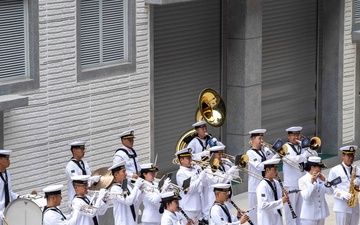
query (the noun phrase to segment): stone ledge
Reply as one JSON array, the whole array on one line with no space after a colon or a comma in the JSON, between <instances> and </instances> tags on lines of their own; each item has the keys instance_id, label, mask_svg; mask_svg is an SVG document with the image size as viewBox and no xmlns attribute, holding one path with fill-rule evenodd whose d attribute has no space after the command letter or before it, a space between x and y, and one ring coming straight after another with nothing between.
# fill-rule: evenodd
<instances>
[{"instance_id":1,"label":"stone ledge","mask_svg":"<svg viewBox=\"0 0 360 225\"><path fill-rule=\"evenodd\" d=\"M355 43L359 43L360 41L360 30L356 30L352 32L352 42Z\"/></svg>"},{"instance_id":2,"label":"stone ledge","mask_svg":"<svg viewBox=\"0 0 360 225\"><path fill-rule=\"evenodd\" d=\"M0 111L4 111L10 109L18 107L28 106L28 98L27 96L11 95L4 95L0 96Z\"/></svg>"}]
</instances>

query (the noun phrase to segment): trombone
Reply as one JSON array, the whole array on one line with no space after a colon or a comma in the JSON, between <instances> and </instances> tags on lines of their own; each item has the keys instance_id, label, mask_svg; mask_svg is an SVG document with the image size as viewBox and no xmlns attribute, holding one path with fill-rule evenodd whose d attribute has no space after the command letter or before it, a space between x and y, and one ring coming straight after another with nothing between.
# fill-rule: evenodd
<instances>
[{"instance_id":1,"label":"trombone","mask_svg":"<svg viewBox=\"0 0 360 225\"><path fill-rule=\"evenodd\" d=\"M246 167L249 161L249 157L245 154L241 155L236 155L235 160L235 164L239 169L240 170L245 173L257 179L262 180L263 178L262 176L247 169Z\"/></svg>"},{"instance_id":2,"label":"trombone","mask_svg":"<svg viewBox=\"0 0 360 225\"><path fill-rule=\"evenodd\" d=\"M216 158L212 159L214 160L210 160L209 165L212 172L206 171L205 169L205 172L214 176L218 176L219 177L227 180L230 181L238 183L242 183L243 182L242 178L238 175L233 174L229 174L225 172L219 170L218 168L220 163L218 159ZM235 177L240 180L238 180L232 179L226 176L228 175L232 177ZM221 174L219 174L215 172L219 172Z\"/></svg>"}]
</instances>

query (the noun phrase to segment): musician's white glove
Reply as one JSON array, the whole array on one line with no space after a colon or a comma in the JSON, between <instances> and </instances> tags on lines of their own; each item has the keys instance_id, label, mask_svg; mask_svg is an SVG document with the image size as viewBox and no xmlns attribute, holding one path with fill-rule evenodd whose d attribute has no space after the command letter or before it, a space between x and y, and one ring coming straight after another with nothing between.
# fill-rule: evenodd
<instances>
[{"instance_id":1,"label":"musician's white glove","mask_svg":"<svg viewBox=\"0 0 360 225\"><path fill-rule=\"evenodd\" d=\"M210 152L209 150L205 150L200 153L200 154L202 157L205 156L209 156Z\"/></svg>"},{"instance_id":2,"label":"musician's white glove","mask_svg":"<svg viewBox=\"0 0 360 225\"><path fill-rule=\"evenodd\" d=\"M105 188L101 188L99 192L99 194L98 198L103 200L104 202L104 197L106 196L108 192Z\"/></svg>"},{"instance_id":3,"label":"musician's white glove","mask_svg":"<svg viewBox=\"0 0 360 225\"><path fill-rule=\"evenodd\" d=\"M278 154L276 154L272 156L272 159L279 159L280 157L280 155Z\"/></svg>"},{"instance_id":4,"label":"musician's white glove","mask_svg":"<svg viewBox=\"0 0 360 225\"><path fill-rule=\"evenodd\" d=\"M352 195L349 193L345 191L340 191L339 194L340 192L340 197L346 200L349 200L350 199Z\"/></svg>"},{"instance_id":5,"label":"musician's white glove","mask_svg":"<svg viewBox=\"0 0 360 225\"><path fill-rule=\"evenodd\" d=\"M199 179L201 180L205 178L207 174L206 173L204 169L203 171L201 171L199 175Z\"/></svg>"},{"instance_id":6,"label":"musician's white glove","mask_svg":"<svg viewBox=\"0 0 360 225\"><path fill-rule=\"evenodd\" d=\"M170 178L166 178L164 181L164 183L162 187L162 190L166 191L168 188L171 182Z\"/></svg>"},{"instance_id":7,"label":"musician's white glove","mask_svg":"<svg viewBox=\"0 0 360 225\"><path fill-rule=\"evenodd\" d=\"M139 177L136 179L136 181L134 185L135 186L139 188L140 190L141 188L144 183L144 179L143 179Z\"/></svg>"},{"instance_id":8,"label":"musician's white glove","mask_svg":"<svg viewBox=\"0 0 360 225\"><path fill-rule=\"evenodd\" d=\"M233 166L226 172L229 174L234 174L238 171L238 167L237 166Z\"/></svg>"},{"instance_id":9,"label":"musician's white glove","mask_svg":"<svg viewBox=\"0 0 360 225\"><path fill-rule=\"evenodd\" d=\"M96 176L91 176L88 180L88 187L91 187L93 182L99 182L101 175L94 175Z\"/></svg>"},{"instance_id":10,"label":"musician's white glove","mask_svg":"<svg viewBox=\"0 0 360 225\"><path fill-rule=\"evenodd\" d=\"M2 210L1 212L0 210L0 219L5 219L5 217Z\"/></svg>"},{"instance_id":11,"label":"musician's white glove","mask_svg":"<svg viewBox=\"0 0 360 225\"><path fill-rule=\"evenodd\" d=\"M355 178L354 181L354 185L356 186L360 186L360 179L359 178Z\"/></svg>"}]
</instances>

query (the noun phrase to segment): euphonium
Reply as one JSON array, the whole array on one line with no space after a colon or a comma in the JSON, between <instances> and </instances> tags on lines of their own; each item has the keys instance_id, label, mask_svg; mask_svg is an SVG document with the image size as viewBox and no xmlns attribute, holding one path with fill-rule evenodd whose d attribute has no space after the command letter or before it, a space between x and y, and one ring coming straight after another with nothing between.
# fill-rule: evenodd
<instances>
[{"instance_id":1,"label":"euphonium","mask_svg":"<svg viewBox=\"0 0 360 225\"><path fill-rule=\"evenodd\" d=\"M354 183L354 181L356 178L356 174L357 166L354 166L354 171L353 169L352 176L350 182L349 193L351 194L351 198L347 201L347 205L352 208L356 206L358 198L359 189L358 185L357 188Z\"/></svg>"}]
</instances>

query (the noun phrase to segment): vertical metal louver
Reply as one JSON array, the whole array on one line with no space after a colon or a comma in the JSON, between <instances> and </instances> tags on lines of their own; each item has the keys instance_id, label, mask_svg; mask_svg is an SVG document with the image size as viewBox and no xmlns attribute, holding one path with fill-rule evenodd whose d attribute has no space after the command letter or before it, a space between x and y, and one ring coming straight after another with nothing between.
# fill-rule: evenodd
<instances>
[{"instance_id":1,"label":"vertical metal louver","mask_svg":"<svg viewBox=\"0 0 360 225\"><path fill-rule=\"evenodd\" d=\"M221 64L221 5L219 0L208 0L204 1L189 2L162 6L154 6L154 120L154 125L155 153L159 154L158 164L162 171L169 171L179 168L170 162L174 157L176 143L182 134L192 128L191 126L195 121L195 114L197 107L197 101L199 93L205 88L212 88L220 92ZM219 137L220 128L213 128L209 126L209 130L215 137Z\"/></svg>"},{"instance_id":2,"label":"vertical metal louver","mask_svg":"<svg viewBox=\"0 0 360 225\"><path fill-rule=\"evenodd\" d=\"M359 23L360 25L360 0L354 0L354 19L355 23Z\"/></svg>"},{"instance_id":3,"label":"vertical metal louver","mask_svg":"<svg viewBox=\"0 0 360 225\"><path fill-rule=\"evenodd\" d=\"M275 1L271 0L265 0L263 3L263 33L262 56L262 127L267 129L267 140L272 141L279 137L287 139L285 129L290 126L303 126L305 135L315 135L316 129L316 88L317 66L317 0L279 0Z\"/></svg>"},{"instance_id":4,"label":"vertical metal louver","mask_svg":"<svg viewBox=\"0 0 360 225\"><path fill-rule=\"evenodd\" d=\"M125 40L124 31L125 27L124 6L124 0L81 0L81 66L97 66L111 63L124 61L125 45L124 46Z\"/></svg>"},{"instance_id":5,"label":"vertical metal louver","mask_svg":"<svg viewBox=\"0 0 360 225\"><path fill-rule=\"evenodd\" d=\"M0 2L0 79L7 78L22 77L26 77L26 60L27 56L26 45L26 35L24 0L4 0Z\"/></svg>"}]
</instances>

